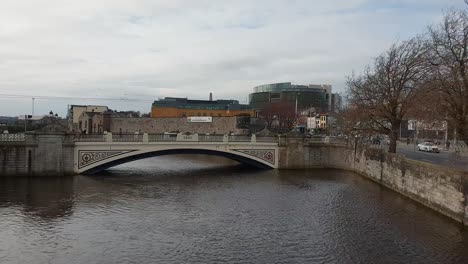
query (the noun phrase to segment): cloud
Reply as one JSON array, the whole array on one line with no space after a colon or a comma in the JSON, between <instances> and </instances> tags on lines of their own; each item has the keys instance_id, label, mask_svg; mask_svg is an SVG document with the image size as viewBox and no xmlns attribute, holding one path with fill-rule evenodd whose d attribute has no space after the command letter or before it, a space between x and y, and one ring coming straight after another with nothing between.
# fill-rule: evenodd
<instances>
[{"instance_id":1,"label":"cloud","mask_svg":"<svg viewBox=\"0 0 468 264\"><path fill-rule=\"evenodd\" d=\"M0 94L15 94L84 97L123 97L151 99L167 96L180 96L194 98L207 98L208 92L213 92L216 98L232 98L244 101L253 86L280 81L290 81L296 83L330 83L336 91L343 91L345 75L362 68L393 42L421 32L427 24L437 22L443 9L460 3L453 0L437 1L394 0L390 1L342 0L317 1L299 0L294 1L278 0L241 1L179 0L164 1L144 0L84 0L80 1L58 0L41 1L3 0L0 4ZM13 115L31 111L27 100L15 101L0 98L0 115ZM47 112L55 108L63 115L66 103L96 103L92 101L41 100L36 107L37 111ZM135 107L146 112L150 107L147 102L132 105L101 101L115 108Z\"/></svg>"}]
</instances>

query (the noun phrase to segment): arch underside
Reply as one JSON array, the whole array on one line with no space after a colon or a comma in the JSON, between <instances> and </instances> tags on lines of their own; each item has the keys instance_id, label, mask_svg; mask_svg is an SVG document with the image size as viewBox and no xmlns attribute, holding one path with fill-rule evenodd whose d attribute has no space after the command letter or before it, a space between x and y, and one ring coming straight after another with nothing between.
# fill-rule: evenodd
<instances>
[{"instance_id":1,"label":"arch underside","mask_svg":"<svg viewBox=\"0 0 468 264\"><path fill-rule=\"evenodd\" d=\"M227 158L238 162L244 164L254 167L262 169L274 169L273 165L269 165L251 158L229 152L219 151L204 149L170 149L166 150L160 150L141 153L125 157L120 158L112 159L105 163L92 167L81 172L82 173L91 174L99 172L115 166L142 159L160 156L182 154L196 154L218 156Z\"/></svg>"}]
</instances>

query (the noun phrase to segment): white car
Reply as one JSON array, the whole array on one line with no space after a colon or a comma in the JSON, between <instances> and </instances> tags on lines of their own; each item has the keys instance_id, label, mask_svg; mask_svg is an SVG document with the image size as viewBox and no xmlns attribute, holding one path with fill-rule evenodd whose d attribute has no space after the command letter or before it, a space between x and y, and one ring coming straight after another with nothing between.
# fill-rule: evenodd
<instances>
[{"instance_id":1,"label":"white car","mask_svg":"<svg viewBox=\"0 0 468 264\"><path fill-rule=\"evenodd\" d=\"M438 147L434 144L430 142L424 142L417 145L419 151L423 151L439 153L440 151Z\"/></svg>"}]
</instances>

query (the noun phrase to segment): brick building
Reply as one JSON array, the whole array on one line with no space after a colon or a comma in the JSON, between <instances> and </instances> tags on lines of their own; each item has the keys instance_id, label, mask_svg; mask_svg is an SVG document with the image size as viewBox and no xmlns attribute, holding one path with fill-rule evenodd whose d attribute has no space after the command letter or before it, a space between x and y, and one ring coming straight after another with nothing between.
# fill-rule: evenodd
<instances>
[{"instance_id":1,"label":"brick building","mask_svg":"<svg viewBox=\"0 0 468 264\"><path fill-rule=\"evenodd\" d=\"M165 118L180 117L199 116L226 117L239 116L253 116L254 112L249 105L239 104L238 100L213 100L210 94L210 100L190 100L186 98L179 98L167 97L154 102L152 105L151 117L156 118Z\"/></svg>"}]
</instances>

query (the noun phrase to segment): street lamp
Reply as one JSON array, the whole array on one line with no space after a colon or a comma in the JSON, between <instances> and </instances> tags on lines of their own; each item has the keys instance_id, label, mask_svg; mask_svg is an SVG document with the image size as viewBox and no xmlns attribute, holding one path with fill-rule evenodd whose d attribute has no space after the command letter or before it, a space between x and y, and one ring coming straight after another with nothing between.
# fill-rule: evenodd
<instances>
[{"instance_id":1,"label":"street lamp","mask_svg":"<svg viewBox=\"0 0 468 264\"><path fill-rule=\"evenodd\" d=\"M296 93L295 102L295 114L297 118L298 108L298 97L300 94L301 93Z\"/></svg>"},{"instance_id":2,"label":"street lamp","mask_svg":"<svg viewBox=\"0 0 468 264\"><path fill-rule=\"evenodd\" d=\"M33 115L24 115L24 124L25 134L27 131L27 120L33 117L31 116Z\"/></svg>"}]
</instances>

